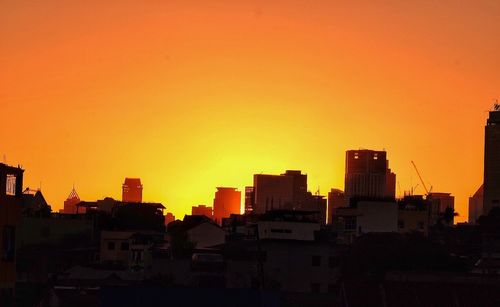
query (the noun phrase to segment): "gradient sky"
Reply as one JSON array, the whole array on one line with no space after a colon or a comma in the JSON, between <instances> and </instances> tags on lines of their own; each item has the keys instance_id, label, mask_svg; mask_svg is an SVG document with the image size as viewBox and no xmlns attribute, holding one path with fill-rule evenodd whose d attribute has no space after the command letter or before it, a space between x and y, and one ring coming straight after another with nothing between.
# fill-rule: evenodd
<instances>
[{"instance_id":1,"label":"gradient sky","mask_svg":"<svg viewBox=\"0 0 500 307\"><path fill-rule=\"evenodd\" d=\"M177 1L36 1L2 0L0 7L0 154L6 154L8 164L21 164L25 169L25 186L42 189L53 209L59 209L74 183L82 199L93 200L107 196L120 198L124 176L139 177L143 180L145 201L160 201L180 219L195 204L212 204L215 186L234 186L242 189L252 183L254 173L280 173L287 169L299 169L309 174L309 189L326 195L330 187L343 188L345 150L358 148L385 149L402 188L407 190L419 181L409 161L416 162L427 183L437 191L454 193L460 221L466 219L468 198L482 183L484 123L494 98L500 98L500 1L284 1L195 1L189 0Z\"/></svg>"}]
</instances>

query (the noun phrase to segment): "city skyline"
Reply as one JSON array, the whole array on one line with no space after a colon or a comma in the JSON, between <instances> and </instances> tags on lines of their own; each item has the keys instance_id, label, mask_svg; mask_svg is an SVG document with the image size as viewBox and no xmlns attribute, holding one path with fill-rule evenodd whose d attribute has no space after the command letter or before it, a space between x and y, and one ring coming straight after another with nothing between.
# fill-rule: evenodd
<instances>
[{"instance_id":1,"label":"city skyline","mask_svg":"<svg viewBox=\"0 0 500 307\"><path fill-rule=\"evenodd\" d=\"M178 217L197 204L211 205L216 186L235 186L241 191L252 183L252 176L259 173L278 174L287 169L299 169L308 174L310 189L326 195L331 188L343 188L345 150L363 147L390 153L391 166L404 191L420 182L409 161L416 162L426 182L438 192L451 192L456 198L457 221L467 221L467 202L483 181L484 126L494 98L499 96L500 76L497 72L500 30L495 22L500 6L495 0L461 4L455 1L402 3L396 1L353 3L287 1L242 3L231 1L212 3L197 1L141 4L125 1L116 6L98 1L62 4L55 1L25 5L19 1L5 1L0 6L0 63L5 73L0 75L0 108L5 128L0 130L0 155L5 155L7 164L20 164L26 169L25 186L34 189L41 187L47 200L56 210L61 209L74 183L81 199L96 200L108 196L120 199L120 185L125 177L140 177L144 184L144 200L161 202Z\"/></svg>"}]
</instances>

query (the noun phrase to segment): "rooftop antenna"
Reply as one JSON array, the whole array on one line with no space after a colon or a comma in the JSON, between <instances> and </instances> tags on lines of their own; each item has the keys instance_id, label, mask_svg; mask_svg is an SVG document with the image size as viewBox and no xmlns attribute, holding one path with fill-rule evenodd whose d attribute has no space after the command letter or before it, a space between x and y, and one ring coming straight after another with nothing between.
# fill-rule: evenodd
<instances>
[{"instance_id":1,"label":"rooftop antenna","mask_svg":"<svg viewBox=\"0 0 500 307\"><path fill-rule=\"evenodd\" d=\"M500 105L498 99L494 99L494 110L496 111L500 111Z\"/></svg>"},{"instance_id":2,"label":"rooftop antenna","mask_svg":"<svg viewBox=\"0 0 500 307\"><path fill-rule=\"evenodd\" d=\"M7 164L7 159L5 154L3 154L3 160L4 164Z\"/></svg>"}]
</instances>

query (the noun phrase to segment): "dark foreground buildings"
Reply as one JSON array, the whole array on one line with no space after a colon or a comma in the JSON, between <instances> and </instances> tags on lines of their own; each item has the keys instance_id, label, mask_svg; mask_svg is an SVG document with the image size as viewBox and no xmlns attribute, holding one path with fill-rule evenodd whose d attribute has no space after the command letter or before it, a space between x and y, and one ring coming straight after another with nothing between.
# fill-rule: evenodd
<instances>
[{"instance_id":1,"label":"dark foreground buildings","mask_svg":"<svg viewBox=\"0 0 500 307\"><path fill-rule=\"evenodd\" d=\"M19 167L11 167L4 164L0 163L0 303L10 301L13 299L16 280L16 232L20 222L21 216L22 194L23 176L24 170Z\"/></svg>"}]
</instances>

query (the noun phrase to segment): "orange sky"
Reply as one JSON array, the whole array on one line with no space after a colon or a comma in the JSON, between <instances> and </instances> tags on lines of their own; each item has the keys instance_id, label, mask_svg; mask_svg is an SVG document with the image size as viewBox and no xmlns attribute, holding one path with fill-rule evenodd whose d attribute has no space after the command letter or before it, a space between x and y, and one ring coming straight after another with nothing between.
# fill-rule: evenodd
<instances>
[{"instance_id":1,"label":"orange sky","mask_svg":"<svg viewBox=\"0 0 500 307\"><path fill-rule=\"evenodd\" d=\"M453 192L461 220L466 219L468 197L481 185L483 168L483 131L488 109L500 94L500 1L242 1L123 1L30 1L8 0L0 2L0 154L6 154L8 164L22 164L26 170L25 185L35 189L42 182L43 193L55 209L59 209L74 183L82 199L92 200L106 196L120 197L124 176L142 177L145 201L162 201L179 219L195 204L211 204L216 186L235 186L241 189L250 184L254 173L280 173L287 169L301 169L309 175L309 186L314 192L319 186L323 195L332 187L343 188L344 150L361 148L385 149L403 190L417 184L418 179L409 162L414 159L428 184L432 184L435 191Z\"/></svg>"}]
</instances>

